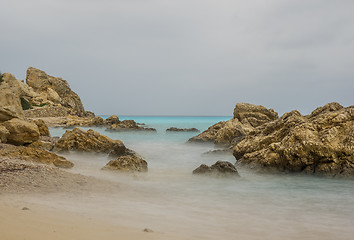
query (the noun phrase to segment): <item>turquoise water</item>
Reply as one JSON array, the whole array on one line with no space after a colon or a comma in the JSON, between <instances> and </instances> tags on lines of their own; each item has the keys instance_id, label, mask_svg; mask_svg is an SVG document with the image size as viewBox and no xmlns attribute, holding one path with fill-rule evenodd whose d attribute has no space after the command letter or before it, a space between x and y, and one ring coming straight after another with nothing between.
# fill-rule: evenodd
<instances>
[{"instance_id":1,"label":"turquoise water","mask_svg":"<svg viewBox=\"0 0 354 240\"><path fill-rule=\"evenodd\" d=\"M141 117L127 116L119 119L132 119L157 129L157 133L147 132L107 132L101 128L93 128L114 139L121 139L126 146L134 150L144 157L148 163L149 169L148 173L125 174L100 170L108 161L106 156L71 154L65 156L75 163L75 167L69 171L120 183L122 187L117 193L93 194L78 204L70 199L61 199L56 196L55 201L44 198L40 201L54 202L90 216L107 219L112 222L132 227L149 228L159 232L166 232L199 239L302 239L353 239L354 231L354 182L349 180L332 179L307 176L277 175L279 176L257 175L239 168L241 179L193 176L192 171L201 164L214 164L218 159L236 163L233 155L207 156L201 154L214 148L212 144L186 144L185 142L197 133L165 133L166 128L173 127L188 128L195 127L202 131L218 121L230 119L232 117ZM65 130L61 128L52 128L51 132L53 136L62 134Z\"/></svg>"}]
</instances>

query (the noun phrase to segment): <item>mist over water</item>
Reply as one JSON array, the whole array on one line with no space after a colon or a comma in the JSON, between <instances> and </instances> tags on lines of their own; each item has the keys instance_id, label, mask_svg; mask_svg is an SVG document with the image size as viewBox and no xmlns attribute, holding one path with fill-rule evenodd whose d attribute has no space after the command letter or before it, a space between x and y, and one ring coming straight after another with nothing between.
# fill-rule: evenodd
<instances>
[{"instance_id":1,"label":"mist over water","mask_svg":"<svg viewBox=\"0 0 354 240\"><path fill-rule=\"evenodd\" d=\"M275 175L256 175L239 168L240 178L222 178L191 175L192 171L202 163L210 165L219 160L235 162L233 155L207 156L201 154L213 149L213 145L186 144L185 142L197 133L166 133L165 129L173 126L185 128L195 127L202 130L219 121L229 119L229 117L126 117L158 129L156 133L148 132L107 132L99 128L94 129L114 139L121 139L127 147L132 149L144 157L148 163L149 172L129 174L100 170L108 161L107 156L71 153L65 156L76 164L70 171L119 183L121 187L116 192L102 193L92 193L80 200L72 196L49 195L37 200L45 204L56 203L68 209L126 226L152 229L158 232L174 233L186 237L206 239L352 239L354 232L354 182L349 180L331 179L307 176ZM59 136L66 130L54 127L51 131L52 136Z\"/></svg>"}]
</instances>

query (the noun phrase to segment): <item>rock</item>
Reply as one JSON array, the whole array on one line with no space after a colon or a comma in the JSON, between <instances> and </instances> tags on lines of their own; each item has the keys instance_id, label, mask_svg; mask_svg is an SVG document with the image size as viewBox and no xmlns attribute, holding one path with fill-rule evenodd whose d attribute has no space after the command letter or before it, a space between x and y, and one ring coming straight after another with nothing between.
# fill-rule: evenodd
<instances>
[{"instance_id":1,"label":"rock","mask_svg":"<svg viewBox=\"0 0 354 240\"><path fill-rule=\"evenodd\" d=\"M238 172L235 166L229 162L225 161L217 161L214 165L210 166L203 164L199 167L193 171L193 174L208 174L222 176L239 176Z\"/></svg>"},{"instance_id":2,"label":"rock","mask_svg":"<svg viewBox=\"0 0 354 240\"><path fill-rule=\"evenodd\" d=\"M188 142L207 142L214 143L217 135L218 131L225 126L226 122L224 121L222 121L215 124L210 127L205 131L198 135L189 139Z\"/></svg>"},{"instance_id":3,"label":"rock","mask_svg":"<svg viewBox=\"0 0 354 240\"><path fill-rule=\"evenodd\" d=\"M117 123L113 124L107 128L107 131L124 131L135 130L152 131L156 131L156 129L152 128L148 128L139 126L134 120L124 120Z\"/></svg>"},{"instance_id":4,"label":"rock","mask_svg":"<svg viewBox=\"0 0 354 240\"><path fill-rule=\"evenodd\" d=\"M10 135L10 133L5 127L0 125L0 143L6 143L9 135Z\"/></svg>"},{"instance_id":5,"label":"rock","mask_svg":"<svg viewBox=\"0 0 354 240\"><path fill-rule=\"evenodd\" d=\"M42 119L34 119L30 121L35 124L36 124L39 130L40 136L48 136L49 138L50 134L48 127Z\"/></svg>"},{"instance_id":6,"label":"rock","mask_svg":"<svg viewBox=\"0 0 354 240\"><path fill-rule=\"evenodd\" d=\"M202 155L205 156L213 156L228 155L232 155L232 150L227 148L228 149L221 149L211 150L203 153Z\"/></svg>"},{"instance_id":7,"label":"rock","mask_svg":"<svg viewBox=\"0 0 354 240\"><path fill-rule=\"evenodd\" d=\"M179 132L200 132L198 129L194 128L186 128L182 129L182 128L171 127L165 130L168 132L168 131Z\"/></svg>"},{"instance_id":8,"label":"rock","mask_svg":"<svg viewBox=\"0 0 354 240\"><path fill-rule=\"evenodd\" d=\"M105 125L105 122L103 118L98 116L93 118L92 117L90 124L92 126L100 126Z\"/></svg>"},{"instance_id":9,"label":"rock","mask_svg":"<svg viewBox=\"0 0 354 240\"><path fill-rule=\"evenodd\" d=\"M41 149L29 147L19 146L7 145L5 148L3 144L0 148L0 156L6 158L13 159L17 159L52 165L63 168L69 168L73 167L74 164L63 157L57 155L51 152L46 151Z\"/></svg>"},{"instance_id":10,"label":"rock","mask_svg":"<svg viewBox=\"0 0 354 240\"><path fill-rule=\"evenodd\" d=\"M113 157L114 156L121 156L127 153L127 149L121 141L117 140L113 140L91 129L87 131L85 131L79 128L75 128L71 131L67 130L55 145L53 151L61 152L70 151L88 152L101 153L105 153L109 154Z\"/></svg>"},{"instance_id":11,"label":"rock","mask_svg":"<svg viewBox=\"0 0 354 240\"><path fill-rule=\"evenodd\" d=\"M2 76L3 81L0 85L0 122L6 121L15 118L23 119L24 115L22 107L20 98L21 96L21 90L19 86L20 84L18 80L17 80L12 74L6 73Z\"/></svg>"},{"instance_id":12,"label":"rock","mask_svg":"<svg viewBox=\"0 0 354 240\"><path fill-rule=\"evenodd\" d=\"M31 210L27 207L23 207L22 210Z\"/></svg>"},{"instance_id":13,"label":"rock","mask_svg":"<svg viewBox=\"0 0 354 240\"><path fill-rule=\"evenodd\" d=\"M38 128L36 124L28 122L15 118L12 119L7 121L3 123L3 125L10 133L7 138L7 142L13 144L18 145L22 145L31 143L36 141L39 139L40 133Z\"/></svg>"},{"instance_id":14,"label":"rock","mask_svg":"<svg viewBox=\"0 0 354 240\"><path fill-rule=\"evenodd\" d=\"M53 137L44 136L40 136L38 140L28 145L30 147L37 148L49 151L52 151L56 143L59 139L59 137Z\"/></svg>"},{"instance_id":15,"label":"rock","mask_svg":"<svg viewBox=\"0 0 354 240\"><path fill-rule=\"evenodd\" d=\"M106 125L119 124L120 122L119 118L115 115L112 115L112 116L104 120L104 121Z\"/></svg>"},{"instance_id":16,"label":"rock","mask_svg":"<svg viewBox=\"0 0 354 240\"><path fill-rule=\"evenodd\" d=\"M93 112L89 111L85 111L85 117L90 118L94 118L95 116L95 114Z\"/></svg>"},{"instance_id":17,"label":"rock","mask_svg":"<svg viewBox=\"0 0 354 240\"><path fill-rule=\"evenodd\" d=\"M260 105L255 105L247 103L237 103L235 108L234 111L234 119L238 119L241 123L251 125L252 127L256 127L261 125L267 122L275 120L278 118L278 114L272 109L268 109Z\"/></svg>"},{"instance_id":18,"label":"rock","mask_svg":"<svg viewBox=\"0 0 354 240\"><path fill-rule=\"evenodd\" d=\"M122 156L117 159L109 161L103 169L115 170L119 171L130 172L145 172L148 170L147 163L145 160L137 156L133 155L130 155L126 156Z\"/></svg>"},{"instance_id":19,"label":"rock","mask_svg":"<svg viewBox=\"0 0 354 240\"><path fill-rule=\"evenodd\" d=\"M148 228L146 228L142 231L145 232L152 232L154 231Z\"/></svg>"},{"instance_id":20,"label":"rock","mask_svg":"<svg viewBox=\"0 0 354 240\"><path fill-rule=\"evenodd\" d=\"M354 106L344 108L336 103L332 103L317 109L308 116L302 116L298 111L294 111L284 114L281 118L258 127L243 140L234 147L233 154L237 160L237 166L246 166L261 172L284 172L301 173L331 176L337 176L354 177Z\"/></svg>"},{"instance_id":21,"label":"rock","mask_svg":"<svg viewBox=\"0 0 354 240\"><path fill-rule=\"evenodd\" d=\"M72 112L72 110L66 107L60 105L58 106L47 106L39 107L27 110L24 112L27 119L28 118L35 118L54 117L68 117Z\"/></svg>"},{"instance_id":22,"label":"rock","mask_svg":"<svg viewBox=\"0 0 354 240\"><path fill-rule=\"evenodd\" d=\"M41 95L45 103L45 99L55 104L60 104L65 107L71 109L74 114L80 116L85 116L86 113L80 98L76 93L72 91L67 81L60 78L47 75L44 71L30 67L27 70L26 81L28 85L34 89L34 91Z\"/></svg>"}]
</instances>

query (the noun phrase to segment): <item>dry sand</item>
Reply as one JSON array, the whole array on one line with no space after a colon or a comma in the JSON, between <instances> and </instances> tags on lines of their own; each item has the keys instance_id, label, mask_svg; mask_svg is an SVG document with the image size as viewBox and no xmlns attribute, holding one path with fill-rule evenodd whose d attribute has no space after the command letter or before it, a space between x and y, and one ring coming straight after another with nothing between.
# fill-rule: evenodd
<instances>
[{"instance_id":1,"label":"dry sand","mask_svg":"<svg viewBox=\"0 0 354 240\"><path fill-rule=\"evenodd\" d=\"M42 194L58 192L65 194L80 194L96 192L100 192L119 191L119 184L81 175L69 173L57 168L44 165L12 160L0 159L0 240L30 240L47 239L54 240L59 239L108 240L112 239L116 240L139 239L188 239L185 237L177 236L162 232L156 231L142 231L145 229L137 229L118 226L100 219L96 219L92 216L82 215L58 208L52 208L39 204L31 203L25 199L34 194Z\"/></svg>"}]
</instances>

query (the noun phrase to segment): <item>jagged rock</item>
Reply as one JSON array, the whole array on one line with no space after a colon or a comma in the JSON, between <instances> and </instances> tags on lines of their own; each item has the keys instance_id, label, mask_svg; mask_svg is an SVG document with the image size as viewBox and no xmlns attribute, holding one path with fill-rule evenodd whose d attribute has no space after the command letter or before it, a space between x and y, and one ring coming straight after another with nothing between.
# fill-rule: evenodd
<instances>
[{"instance_id":1,"label":"jagged rock","mask_svg":"<svg viewBox=\"0 0 354 240\"><path fill-rule=\"evenodd\" d=\"M106 125L119 124L120 122L119 118L115 115L112 115L112 116L104 120L104 121Z\"/></svg>"},{"instance_id":2,"label":"jagged rock","mask_svg":"<svg viewBox=\"0 0 354 240\"><path fill-rule=\"evenodd\" d=\"M57 155L51 152L36 148L20 146L6 145L6 144L0 146L0 156L6 158L13 159L17 159L29 161L46 164L52 165L63 168L70 168L74 166L74 164L63 157Z\"/></svg>"},{"instance_id":3,"label":"jagged rock","mask_svg":"<svg viewBox=\"0 0 354 240\"><path fill-rule=\"evenodd\" d=\"M5 127L0 125L0 143L6 143L7 141L7 139L10 134L10 133Z\"/></svg>"},{"instance_id":4,"label":"jagged rock","mask_svg":"<svg viewBox=\"0 0 354 240\"><path fill-rule=\"evenodd\" d=\"M61 152L70 151L90 152L101 153L106 153L112 156L121 156L127 153L127 149L121 141L117 140L113 140L91 129L87 131L85 131L79 128L75 128L71 131L67 130L55 145L53 151Z\"/></svg>"},{"instance_id":5,"label":"jagged rock","mask_svg":"<svg viewBox=\"0 0 354 240\"><path fill-rule=\"evenodd\" d=\"M39 93L43 99L43 103L49 103L45 101L47 100L54 104L60 104L65 107L71 109L75 115L81 116L85 116L85 111L82 103L80 97L76 93L72 91L67 81L60 78L47 75L44 71L30 67L27 70L26 82L29 86L33 88L35 92Z\"/></svg>"},{"instance_id":6,"label":"jagged rock","mask_svg":"<svg viewBox=\"0 0 354 240\"><path fill-rule=\"evenodd\" d=\"M124 120L122 121L118 122L120 123L113 124L107 128L107 131L122 131L137 130L152 131L156 131L156 129L152 128L148 128L139 126L134 120Z\"/></svg>"},{"instance_id":7,"label":"jagged rock","mask_svg":"<svg viewBox=\"0 0 354 240\"><path fill-rule=\"evenodd\" d=\"M39 130L40 136L48 136L49 138L50 134L48 127L42 119L34 119L30 121L32 122L37 125L37 126Z\"/></svg>"},{"instance_id":8,"label":"jagged rock","mask_svg":"<svg viewBox=\"0 0 354 240\"><path fill-rule=\"evenodd\" d=\"M40 134L39 130L36 124L28 122L15 118L12 119L7 121L3 123L3 125L10 133L8 137L7 138L7 142L13 144L18 145L22 145L31 143L38 140L40 135Z\"/></svg>"},{"instance_id":9,"label":"jagged rock","mask_svg":"<svg viewBox=\"0 0 354 240\"><path fill-rule=\"evenodd\" d=\"M235 176L239 176L238 172L235 166L229 162L225 161L217 161L216 163L211 166L206 166L208 165L203 164L199 167L193 171L193 174L207 174L223 176L229 176L227 175Z\"/></svg>"},{"instance_id":10,"label":"jagged rock","mask_svg":"<svg viewBox=\"0 0 354 240\"><path fill-rule=\"evenodd\" d=\"M168 132L168 131L179 132L200 132L198 129L194 128L183 128L183 129L181 128L171 127L165 130Z\"/></svg>"},{"instance_id":11,"label":"jagged rock","mask_svg":"<svg viewBox=\"0 0 354 240\"><path fill-rule=\"evenodd\" d=\"M89 111L85 111L85 116L88 118L95 118L95 114L93 112Z\"/></svg>"},{"instance_id":12,"label":"jagged rock","mask_svg":"<svg viewBox=\"0 0 354 240\"><path fill-rule=\"evenodd\" d=\"M261 125L267 122L275 120L278 118L278 114L272 109L268 109L260 105L255 105L247 103L237 103L235 108L234 111L234 119L238 119L241 123L251 125L252 127L256 127Z\"/></svg>"},{"instance_id":13,"label":"jagged rock","mask_svg":"<svg viewBox=\"0 0 354 240\"><path fill-rule=\"evenodd\" d=\"M105 125L105 122L103 118L98 116L93 118L92 118L90 122L90 125L93 126L100 126Z\"/></svg>"},{"instance_id":14,"label":"jagged rock","mask_svg":"<svg viewBox=\"0 0 354 240\"><path fill-rule=\"evenodd\" d=\"M302 116L298 111L294 111L284 114L281 118L258 127L249 135L234 147L234 155L239 166L247 166L261 172L298 172L310 174L333 176L354 176L354 106L344 108L337 103L330 103L323 107L316 109L310 116Z\"/></svg>"},{"instance_id":15,"label":"jagged rock","mask_svg":"<svg viewBox=\"0 0 354 240\"><path fill-rule=\"evenodd\" d=\"M221 149L211 150L203 153L202 156L213 156L228 155L232 155L232 153L233 153L231 149L225 148L227 149Z\"/></svg>"},{"instance_id":16,"label":"jagged rock","mask_svg":"<svg viewBox=\"0 0 354 240\"><path fill-rule=\"evenodd\" d=\"M130 172L145 172L148 170L147 163L145 160L137 156L133 155L130 155L126 156L122 156L117 159L109 161L103 169L115 170L119 171Z\"/></svg>"}]
</instances>

